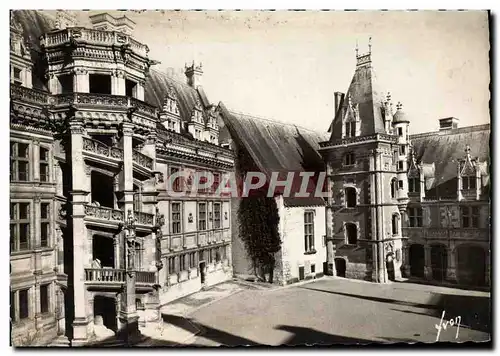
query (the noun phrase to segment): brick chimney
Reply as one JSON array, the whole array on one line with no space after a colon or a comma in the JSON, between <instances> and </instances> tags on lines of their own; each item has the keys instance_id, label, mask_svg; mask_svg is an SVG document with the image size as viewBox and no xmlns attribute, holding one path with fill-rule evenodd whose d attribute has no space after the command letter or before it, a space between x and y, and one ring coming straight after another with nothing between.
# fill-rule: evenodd
<instances>
[{"instance_id":1,"label":"brick chimney","mask_svg":"<svg viewBox=\"0 0 500 356\"><path fill-rule=\"evenodd\" d=\"M439 130L441 131L446 130L457 129L458 127L458 123L459 119L454 117L447 117L449 118L445 118L439 119Z\"/></svg>"},{"instance_id":2,"label":"brick chimney","mask_svg":"<svg viewBox=\"0 0 500 356\"><path fill-rule=\"evenodd\" d=\"M198 87L202 85L202 77L203 73L202 68L202 64L196 65L194 61L193 61L192 65L185 65L185 73L187 80L187 84L192 87L196 89Z\"/></svg>"}]
</instances>

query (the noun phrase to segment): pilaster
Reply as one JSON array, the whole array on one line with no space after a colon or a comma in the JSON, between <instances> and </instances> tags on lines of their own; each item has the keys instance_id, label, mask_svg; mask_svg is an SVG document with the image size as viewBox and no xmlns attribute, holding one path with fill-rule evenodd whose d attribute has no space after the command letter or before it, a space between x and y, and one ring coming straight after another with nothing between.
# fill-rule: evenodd
<instances>
[{"instance_id":1,"label":"pilaster","mask_svg":"<svg viewBox=\"0 0 500 356\"><path fill-rule=\"evenodd\" d=\"M40 180L39 164L40 150L40 143L38 140L34 140L32 145L33 159L31 160L33 173L33 179L35 182L39 182Z\"/></svg>"},{"instance_id":2,"label":"pilaster","mask_svg":"<svg viewBox=\"0 0 500 356\"><path fill-rule=\"evenodd\" d=\"M139 100L144 101L144 88L145 82L143 81L141 81L137 84L136 89L136 98Z\"/></svg>"},{"instance_id":3,"label":"pilaster","mask_svg":"<svg viewBox=\"0 0 500 356\"><path fill-rule=\"evenodd\" d=\"M76 68L74 72L73 89L74 92L83 93L89 93L89 75L87 70L82 68Z\"/></svg>"},{"instance_id":4,"label":"pilaster","mask_svg":"<svg viewBox=\"0 0 500 356\"><path fill-rule=\"evenodd\" d=\"M111 94L114 95L118 95L125 96L126 94L125 73L121 70L114 70L112 74L111 81L112 85L111 90L112 90Z\"/></svg>"}]
</instances>

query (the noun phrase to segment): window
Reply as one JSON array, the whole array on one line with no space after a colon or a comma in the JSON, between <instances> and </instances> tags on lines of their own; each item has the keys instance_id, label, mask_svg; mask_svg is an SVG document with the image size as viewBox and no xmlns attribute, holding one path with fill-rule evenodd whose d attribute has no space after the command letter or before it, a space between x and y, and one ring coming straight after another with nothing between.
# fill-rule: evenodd
<instances>
[{"instance_id":1,"label":"window","mask_svg":"<svg viewBox=\"0 0 500 356\"><path fill-rule=\"evenodd\" d=\"M344 157L344 165L347 166L354 165L355 163L355 158L354 153L346 153Z\"/></svg>"},{"instance_id":2,"label":"window","mask_svg":"<svg viewBox=\"0 0 500 356\"><path fill-rule=\"evenodd\" d=\"M11 203L10 206L10 235L11 251L16 251L25 250L29 249L30 233L30 207L29 203Z\"/></svg>"},{"instance_id":3,"label":"window","mask_svg":"<svg viewBox=\"0 0 500 356\"><path fill-rule=\"evenodd\" d=\"M356 189L352 187L349 187L345 188L345 195L346 207L351 208L356 207L356 203L357 197Z\"/></svg>"},{"instance_id":4,"label":"window","mask_svg":"<svg viewBox=\"0 0 500 356\"><path fill-rule=\"evenodd\" d=\"M111 76L107 75L95 74L90 74L89 77L89 92L91 93L104 94L112 94L111 91Z\"/></svg>"},{"instance_id":5,"label":"window","mask_svg":"<svg viewBox=\"0 0 500 356\"><path fill-rule=\"evenodd\" d=\"M142 191L141 187L134 186L133 207L134 211L138 211L138 212L142 211Z\"/></svg>"},{"instance_id":6,"label":"window","mask_svg":"<svg viewBox=\"0 0 500 356\"><path fill-rule=\"evenodd\" d=\"M168 259L168 270L169 274L172 274L177 273L176 263L175 258L177 257L171 257L169 258Z\"/></svg>"},{"instance_id":7,"label":"window","mask_svg":"<svg viewBox=\"0 0 500 356\"><path fill-rule=\"evenodd\" d=\"M126 79L125 82L125 95L131 97L136 97L137 83L134 82L128 79Z\"/></svg>"},{"instance_id":8,"label":"window","mask_svg":"<svg viewBox=\"0 0 500 356\"><path fill-rule=\"evenodd\" d=\"M315 270L315 264L311 264L311 273L316 273Z\"/></svg>"},{"instance_id":9,"label":"window","mask_svg":"<svg viewBox=\"0 0 500 356\"><path fill-rule=\"evenodd\" d=\"M49 150L45 148L41 147L40 148L40 158L39 163L40 181L43 182L48 182L49 180Z\"/></svg>"},{"instance_id":10,"label":"window","mask_svg":"<svg viewBox=\"0 0 500 356\"><path fill-rule=\"evenodd\" d=\"M394 177L391 181L391 198L396 198L396 193L398 188L397 184L397 179L395 178Z\"/></svg>"},{"instance_id":11,"label":"window","mask_svg":"<svg viewBox=\"0 0 500 356\"><path fill-rule=\"evenodd\" d=\"M171 180L171 185L174 192L180 192L182 191L181 184L181 177L177 177L173 182ZM175 168L173 167L171 168L170 169L170 177L175 174L179 172L179 168Z\"/></svg>"},{"instance_id":12,"label":"window","mask_svg":"<svg viewBox=\"0 0 500 356\"><path fill-rule=\"evenodd\" d=\"M200 261L204 261L205 259L204 255L204 251L202 250L201 249L198 253L198 260Z\"/></svg>"},{"instance_id":13,"label":"window","mask_svg":"<svg viewBox=\"0 0 500 356\"><path fill-rule=\"evenodd\" d=\"M45 285L40 285L40 309L41 313L45 313L49 312L49 285L47 284Z\"/></svg>"},{"instance_id":14,"label":"window","mask_svg":"<svg viewBox=\"0 0 500 356\"><path fill-rule=\"evenodd\" d=\"M20 68L14 67L13 70L13 75L14 83L21 85L23 84L22 78L21 73L22 75L22 70Z\"/></svg>"},{"instance_id":15,"label":"window","mask_svg":"<svg viewBox=\"0 0 500 356\"><path fill-rule=\"evenodd\" d=\"M65 94L72 93L74 89L73 86L73 75L62 75L58 77L58 78L61 90L60 93Z\"/></svg>"},{"instance_id":16,"label":"window","mask_svg":"<svg viewBox=\"0 0 500 356\"><path fill-rule=\"evenodd\" d=\"M196 267L196 252L193 252L189 254L189 267L192 268Z\"/></svg>"},{"instance_id":17,"label":"window","mask_svg":"<svg viewBox=\"0 0 500 356\"><path fill-rule=\"evenodd\" d=\"M41 237L41 247L48 247L49 245L50 227L50 204L48 203L41 203L40 207L41 209L40 235Z\"/></svg>"},{"instance_id":18,"label":"window","mask_svg":"<svg viewBox=\"0 0 500 356\"><path fill-rule=\"evenodd\" d=\"M197 129L195 129L195 135L194 135L196 139L200 139L201 137L201 130Z\"/></svg>"},{"instance_id":19,"label":"window","mask_svg":"<svg viewBox=\"0 0 500 356\"><path fill-rule=\"evenodd\" d=\"M420 179L415 177L413 178L409 178L408 181L409 185L408 189L410 193L419 193L420 191Z\"/></svg>"},{"instance_id":20,"label":"window","mask_svg":"<svg viewBox=\"0 0 500 356\"><path fill-rule=\"evenodd\" d=\"M25 143L11 142L11 156L10 177L11 181L28 181L29 177L29 145Z\"/></svg>"},{"instance_id":21,"label":"window","mask_svg":"<svg viewBox=\"0 0 500 356\"><path fill-rule=\"evenodd\" d=\"M198 206L198 230L206 230L206 203L199 203Z\"/></svg>"},{"instance_id":22,"label":"window","mask_svg":"<svg viewBox=\"0 0 500 356\"><path fill-rule=\"evenodd\" d=\"M400 148L400 155L406 155L406 147L405 145L401 145Z\"/></svg>"},{"instance_id":23,"label":"window","mask_svg":"<svg viewBox=\"0 0 500 356\"><path fill-rule=\"evenodd\" d=\"M392 219L392 233L393 235L397 235L399 231L399 226L398 221L399 223L399 218L398 214L393 214Z\"/></svg>"},{"instance_id":24,"label":"window","mask_svg":"<svg viewBox=\"0 0 500 356\"><path fill-rule=\"evenodd\" d=\"M215 249L215 262L217 263L221 261L221 251L222 247L219 247Z\"/></svg>"},{"instance_id":25,"label":"window","mask_svg":"<svg viewBox=\"0 0 500 356\"><path fill-rule=\"evenodd\" d=\"M419 208L415 207L413 208L408 208L409 226L412 227L421 227L423 226L422 219L422 208Z\"/></svg>"},{"instance_id":26,"label":"window","mask_svg":"<svg viewBox=\"0 0 500 356\"><path fill-rule=\"evenodd\" d=\"M187 255L185 254L179 256L180 260L180 271L185 271L187 269L186 266L186 259Z\"/></svg>"},{"instance_id":27,"label":"window","mask_svg":"<svg viewBox=\"0 0 500 356\"><path fill-rule=\"evenodd\" d=\"M398 127L397 133L398 131L398 136L403 136L403 128L402 127Z\"/></svg>"},{"instance_id":28,"label":"window","mask_svg":"<svg viewBox=\"0 0 500 356\"><path fill-rule=\"evenodd\" d=\"M465 190L472 190L476 189L476 180L477 180L475 176L463 176L462 179L462 189Z\"/></svg>"},{"instance_id":29,"label":"window","mask_svg":"<svg viewBox=\"0 0 500 356\"><path fill-rule=\"evenodd\" d=\"M18 292L19 300L19 319L25 319L29 317L29 292L28 288L23 290L19 290Z\"/></svg>"},{"instance_id":30,"label":"window","mask_svg":"<svg viewBox=\"0 0 500 356\"><path fill-rule=\"evenodd\" d=\"M346 223L345 225L345 229L347 244L352 245L356 245L357 243L357 227L355 224L351 223Z\"/></svg>"},{"instance_id":31,"label":"window","mask_svg":"<svg viewBox=\"0 0 500 356\"><path fill-rule=\"evenodd\" d=\"M218 191L217 190L220 184L220 173L214 173L213 175L214 181L212 187L212 192Z\"/></svg>"},{"instance_id":32,"label":"window","mask_svg":"<svg viewBox=\"0 0 500 356\"><path fill-rule=\"evenodd\" d=\"M177 234L181 233L181 204L180 202L176 202L171 204L171 218L172 230L172 234Z\"/></svg>"},{"instance_id":33,"label":"window","mask_svg":"<svg viewBox=\"0 0 500 356\"><path fill-rule=\"evenodd\" d=\"M479 207L475 206L469 207L471 206L462 206L461 208L462 226L464 228L476 228L478 227L479 215Z\"/></svg>"},{"instance_id":34,"label":"window","mask_svg":"<svg viewBox=\"0 0 500 356\"><path fill-rule=\"evenodd\" d=\"M12 323L16 321L16 310L15 306L16 302L16 292L11 291L10 294L10 315L11 321Z\"/></svg>"},{"instance_id":35,"label":"window","mask_svg":"<svg viewBox=\"0 0 500 356\"><path fill-rule=\"evenodd\" d=\"M403 189L404 185L403 180L399 180L398 183L398 185L399 189Z\"/></svg>"},{"instance_id":36,"label":"window","mask_svg":"<svg viewBox=\"0 0 500 356\"><path fill-rule=\"evenodd\" d=\"M219 203L214 203L214 227L215 229L219 229L221 226L221 204Z\"/></svg>"},{"instance_id":37,"label":"window","mask_svg":"<svg viewBox=\"0 0 500 356\"><path fill-rule=\"evenodd\" d=\"M398 161L398 170L401 171L404 169L404 161Z\"/></svg>"},{"instance_id":38,"label":"window","mask_svg":"<svg viewBox=\"0 0 500 356\"><path fill-rule=\"evenodd\" d=\"M356 122L352 121L350 122L346 122L345 125L345 137L355 137L356 133Z\"/></svg>"},{"instance_id":39,"label":"window","mask_svg":"<svg viewBox=\"0 0 500 356\"><path fill-rule=\"evenodd\" d=\"M310 211L311 212L305 212L304 215L304 242L305 252L311 252L315 250L314 247L314 212Z\"/></svg>"},{"instance_id":40,"label":"window","mask_svg":"<svg viewBox=\"0 0 500 356\"><path fill-rule=\"evenodd\" d=\"M207 249L208 261L207 261L209 264L213 262L213 256L214 258L213 254L214 250L213 249L209 249L208 251Z\"/></svg>"},{"instance_id":41,"label":"window","mask_svg":"<svg viewBox=\"0 0 500 356\"><path fill-rule=\"evenodd\" d=\"M205 186L208 180L207 176L207 172L199 171L198 172L198 177L199 181L197 182L198 184L198 192L202 193L206 193L208 192L208 188L206 187Z\"/></svg>"}]
</instances>

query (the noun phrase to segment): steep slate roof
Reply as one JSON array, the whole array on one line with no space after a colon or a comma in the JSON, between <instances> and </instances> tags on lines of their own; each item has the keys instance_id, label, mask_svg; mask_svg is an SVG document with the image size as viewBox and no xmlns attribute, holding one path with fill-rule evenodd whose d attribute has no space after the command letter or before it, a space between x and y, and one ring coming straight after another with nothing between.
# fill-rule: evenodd
<instances>
[{"instance_id":1,"label":"steep slate roof","mask_svg":"<svg viewBox=\"0 0 500 356\"><path fill-rule=\"evenodd\" d=\"M342 100L337 111L331 126L332 132L330 139L340 139L342 134L342 126L343 114L348 109L350 96L353 105L358 104L360 123L360 136L370 135L376 133L385 133L382 111L384 99L377 80L371 61L371 53L357 57L358 63L349 87Z\"/></svg>"},{"instance_id":2,"label":"steep slate roof","mask_svg":"<svg viewBox=\"0 0 500 356\"><path fill-rule=\"evenodd\" d=\"M456 194L457 185L457 163L465 158L465 151L466 145L470 145L470 152L472 157L477 159L481 162L490 162L490 124L448 130L443 132L432 132L414 135L410 135L410 139L415 151L415 157L418 162L429 164L435 163L434 183L431 188L438 186L437 192L433 193L442 196ZM489 186L488 172L485 172L487 176L483 180L483 186Z\"/></svg>"},{"instance_id":3,"label":"steep slate roof","mask_svg":"<svg viewBox=\"0 0 500 356\"><path fill-rule=\"evenodd\" d=\"M256 117L246 114L230 111L220 102L221 113L224 123L231 137L235 141L248 152L257 167L270 178L272 172L279 172L285 174L285 176L280 175L280 179L284 179L287 172L324 172L324 163L318 152L319 143L326 139L327 135L293 125ZM286 206L324 205L323 198L290 198L284 197Z\"/></svg>"}]
</instances>

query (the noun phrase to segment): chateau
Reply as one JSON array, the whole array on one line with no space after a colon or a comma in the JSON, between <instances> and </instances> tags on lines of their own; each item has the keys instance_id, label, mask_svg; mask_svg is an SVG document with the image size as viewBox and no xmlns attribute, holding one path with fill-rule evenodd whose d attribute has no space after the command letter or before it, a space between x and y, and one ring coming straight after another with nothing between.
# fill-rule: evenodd
<instances>
[{"instance_id":1,"label":"chateau","mask_svg":"<svg viewBox=\"0 0 500 356\"><path fill-rule=\"evenodd\" d=\"M328 198L274 196L280 219L278 230L283 244L277 254L276 282L282 285L327 275L386 283L403 279L483 286L490 285L490 125L459 127L456 117L439 119L439 131L412 135L412 115L379 88L372 62L371 46L367 54L356 53L356 69L347 92L334 92L335 110L328 132L318 132L238 113L210 102L202 86L203 68L196 62L185 66L183 80L154 69L158 62L148 57L149 47L133 38L135 23L126 16L116 18L106 13L90 16L91 28L81 27L69 11L11 11L10 34L10 295L11 336L13 345L85 346L119 337L133 344L140 336L140 328L161 321L160 308L169 302L240 275L253 274L239 234L238 209L242 199L216 193L217 187L232 174L241 174L242 163L271 177L272 172L326 172ZM194 176L207 171L216 177L210 187L192 192ZM190 178L169 182L167 177L185 171Z\"/></svg>"}]
</instances>

